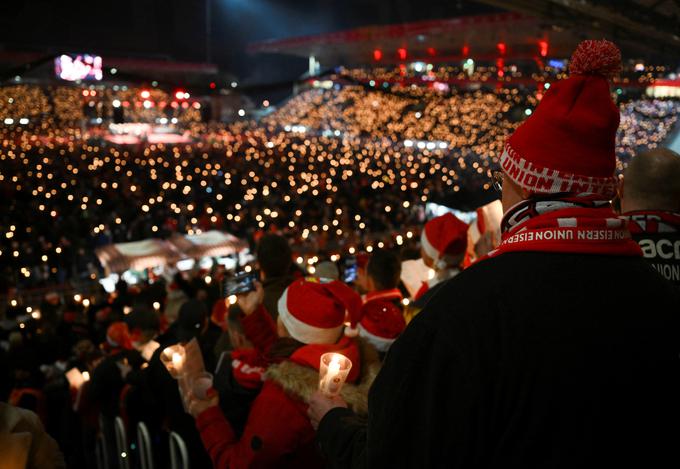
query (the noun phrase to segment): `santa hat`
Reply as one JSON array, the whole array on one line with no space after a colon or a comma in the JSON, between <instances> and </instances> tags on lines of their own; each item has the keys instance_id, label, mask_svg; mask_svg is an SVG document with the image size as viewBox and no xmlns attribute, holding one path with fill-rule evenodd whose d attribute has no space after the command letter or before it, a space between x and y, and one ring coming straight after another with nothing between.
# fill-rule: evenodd
<instances>
[{"instance_id":1,"label":"santa hat","mask_svg":"<svg viewBox=\"0 0 680 469\"><path fill-rule=\"evenodd\" d=\"M438 267L444 268L446 265L445 258L459 255L465 252L467 247L467 237L468 225L460 220L454 215L450 213L446 213L427 222L422 232L421 239L421 245L426 254L435 261Z\"/></svg>"},{"instance_id":2,"label":"santa hat","mask_svg":"<svg viewBox=\"0 0 680 469\"><path fill-rule=\"evenodd\" d=\"M331 344L336 342L341 334L346 314L351 318L358 318L361 307L361 297L353 290L342 282L336 281L324 283L314 280L299 279L287 287L278 302L279 317L291 336L295 339L306 344Z\"/></svg>"},{"instance_id":3,"label":"santa hat","mask_svg":"<svg viewBox=\"0 0 680 469\"><path fill-rule=\"evenodd\" d=\"M364 338L376 348L380 352L386 352L392 344L401 333L405 329L406 325L401 308L389 302L367 302L362 310L362 318L358 325L359 336Z\"/></svg>"},{"instance_id":4,"label":"santa hat","mask_svg":"<svg viewBox=\"0 0 680 469\"><path fill-rule=\"evenodd\" d=\"M108 345L114 348L132 349L132 343L128 327L126 323L118 321L119 322L114 322L107 328L106 338Z\"/></svg>"},{"instance_id":5,"label":"santa hat","mask_svg":"<svg viewBox=\"0 0 680 469\"><path fill-rule=\"evenodd\" d=\"M610 97L609 79L621 70L621 55L619 50L612 42L588 40L579 44L570 61L570 78L554 83L546 92L540 104L533 113L512 135L506 143L501 159L501 166L506 176L524 189L534 193L594 193L613 198L616 189L615 168L615 139L619 121L619 110Z\"/></svg>"}]
</instances>

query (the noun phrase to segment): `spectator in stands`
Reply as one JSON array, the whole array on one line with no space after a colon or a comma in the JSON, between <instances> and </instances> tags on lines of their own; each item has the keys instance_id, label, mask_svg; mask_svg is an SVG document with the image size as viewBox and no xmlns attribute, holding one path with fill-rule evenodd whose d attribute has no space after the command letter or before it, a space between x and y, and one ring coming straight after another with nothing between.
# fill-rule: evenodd
<instances>
[{"instance_id":1,"label":"spectator in stands","mask_svg":"<svg viewBox=\"0 0 680 469\"><path fill-rule=\"evenodd\" d=\"M355 257L356 275L356 279L354 282L354 286L357 291L361 294L365 294L368 290L368 277L367 268L368 262L370 257L368 253L364 252L359 252Z\"/></svg>"},{"instance_id":2,"label":"spectator in stands","mask_svg":"<svg viewBox=\"0 0 680 469\"><path fill-rule=\"evenodd\" d=\"M330 261L323 261L316 265L315 269L314 274L317 278L331 280L340 280L340 275L339 270L337 266L334 262Z\"/></svg>"},{"instance_id":3,"label":"spectator in stands","mask_svg":"<svg viewBox=\"0 0 680 469\"><path fill-rule=\"evenodd\" d=\"M130 338L134 347L138 350L142 350L144 346L157 337L160 331L160 320L158 314L143 303L138 303L133 307L132 311L128 317L128 322L130 330Z\"/></svg>"},{"instance_id":4,"label":"spectator in stands","mask_svg":"<svg viewBox=\"0 0 680 469\"><path fill-rule=\"evenodd\" d=\"M293 277L290 275L292 263L292 253L288 241L284 237L273 234L269 234L262 237L259 241L257 247L257 260L260 270L260 275L264 292L264 307L275 321L278 316L276 305L282 293L293 281Z\"/></svg>"},{"instance_id":5,"label":"spectator in stands","mask_svg":"<svg viewBox=\"0 0 680 469\"><path fill-rule=\"evenodd\" d=\"M157 434L163 429L169 429L176 432L184 439L192 458L192 463L199 467L209 467L210 461L208 456L204 449L192 419L185 411L178 388L177 382L168 372L160 360L160 354L166 347L179 343L185 343L195 338L198 340L205 364L206 370L214 370L216 362L214 355L214 343L210 340L206 340L205 334L209 327L208 312L204 303L198 300L189 300L180 306L177 320L170 327L167 331L155 340L161 345L154 353L145 372L146 403L150 414L144 417L152 432Z\"/></svg>"},{"instance_id":6,"label":"spectator in stands","mask_svg":"<svg viewBox=\"0 0 680 469\"><path fill-rule=\"evenodd\" d=\"M620 66L620 52L608 41L585 41L579 45L570 62L570 77L552 85L531 117L509 138L502 156L503 239L498 249L445 284L395 342L371 391L367 426L356 422L340 400L314 395L309 406L312 422L320 422L317 437L324 452L339 467L491 467L569 467L579 465L632 467L678 465L680 376L677 372L680 292L648 267L622 219L617 218L609 203L616 190L614 142L620 114L611 100L608 80Z\"/></svg>"},{"instance_id":7,"label":"spectator in stands","mask_svg":"<svg viewBox=\"0 0 680 469\"><path fill-rule=\"evenodd\" d=\"M645 257L660 274L677 286L680 286L680 155L668 149L658 148L638 155L632 159L625 172L620 186L621 204L621 211L630 221L629 228L633 237L639 244Z\"/></svg>"},{"instance_id":8,"label":"spectator in stands","mask_svg":"<svg viewBox=\"0 0 680 469\"><path fill-rule=\"evenodd\" d=\"M394 341L402 332L406 326L402 304L403 296L399 288L401 269L401 262L398 255L391 251L380 249L373 252L370 257L367 265L368 291L363 297L363 303L357 328L359 336L366 340L375 347L382 360Z\"/></svg>"},{"instance_id":9,"label":"spectator in stands","mask_svg":"<svg viewBox=\"0 0 680 469\"><path fill-rule=\"evenodd\" d=\"M352 360L353 365L342 393L351 407L361 415L367 407L366 394L379 365L375 351L367 344L361 347L355 340L343 335L343 324L348 309L353 317L362 303L360 297L348 287L340 282L321 283L297 280L286 289L279 302L278 327L261 306L264 294L261 288L247 296L241 304L248 322L263 321L269 324L269 335L260 334L252 340L263 340L257 348L266 352L269 361L261 391L253 403L243 433L239 438L217 405L217 397L202 400L190 395L186 396L190 412L194 415L204 443L212 458L215 468L281 467L309 468L325 467L314 442L314 432L306 416L308 398L319 385L318 369L321 355L327 352L340 352Z\"/></svg>"},{"instance_id":10,"label":"spectator in stands","mask_svg":"<svg viewBox=\"0 0 680 469\"><path fill-rule=\"evenodd\" d=\"M36 414L29 410L9 405L7 400L14 382L12 370L6 354L1 348L0 351L0 466L10 468L43 469L55 469L66 468L63 456L55 440L46 433L42 423Z\"/></svg>"},{"instance_id":11,"label":"spectator in stands","mask_svg":"<svg viewBox=\"0 0 680 469\"><path fill-rule=\"evenodd\" d=\"M120 395L126 382L127 375L133 370L139 370L144 361L139 352L134 349L127 324L120 322L114 322L107 328L106 342L102 344L106 354L93 370L92 376L88 389L87 396L105 417L112 419L119 413Z\"/></svg>"},{"instance_id":12,"label":"spectator in stands","mask_svg":"<svg viewBox=\"0 0 680 469\"><path fill-rule=\"evenodd\" d=\"M445 280L452 278L458 274L467 249L468 235L468 226L451 213L446 213L427 222L421 234L421 256L426 266L434 270L434 276L426 282L422 286L415 296L416 306L421 309L435 293Z\"/></svg>"}]
</instances>

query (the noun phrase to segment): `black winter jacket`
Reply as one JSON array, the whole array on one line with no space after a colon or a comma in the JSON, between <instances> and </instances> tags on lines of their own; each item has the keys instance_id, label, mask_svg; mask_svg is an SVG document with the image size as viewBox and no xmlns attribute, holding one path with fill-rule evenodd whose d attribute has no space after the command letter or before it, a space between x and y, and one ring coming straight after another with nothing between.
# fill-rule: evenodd
<instances>
[{"instance_id":1,"label":"black winter jacket","mask_svg":"<svg viewBox=\"0 0 680 469\"><path fill-rule=\"evenodd\" d=\"M392 346L370 393L368 423L361 423L347 409L334 409L322 419L317 435L321 448L336 467L399 468L476 467L568 468L581 467L680 467L680 315L680 294L641 258L570 254L520 252L504 254L474 265L446 283Z\"/></svg>"}]
</instances>

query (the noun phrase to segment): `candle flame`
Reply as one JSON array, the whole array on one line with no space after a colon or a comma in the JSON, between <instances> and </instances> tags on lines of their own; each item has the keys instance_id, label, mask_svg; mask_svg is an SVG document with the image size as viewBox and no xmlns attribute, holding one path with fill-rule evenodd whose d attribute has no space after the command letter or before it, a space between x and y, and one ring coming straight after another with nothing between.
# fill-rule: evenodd
<instances>
[{"instance_id":1,"label":"candle flame","mask_svg":"<svg viewBox=\"0 0 680 469\"><path fill-rule=\"evenodd\" d=\"M329 364L329 366L328 370L329 374L335 375L339 372L341 367L340 360L340 356L336 355L334 355Z\"/></svg>"}]
</instances>

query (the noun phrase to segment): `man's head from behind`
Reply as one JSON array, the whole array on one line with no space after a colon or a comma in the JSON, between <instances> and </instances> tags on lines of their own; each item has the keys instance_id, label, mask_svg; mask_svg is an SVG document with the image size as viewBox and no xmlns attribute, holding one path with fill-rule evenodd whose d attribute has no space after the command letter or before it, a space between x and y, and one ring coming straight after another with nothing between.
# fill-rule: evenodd
<instances>
[{"instance_id":1,"label":"man's head from behind","mask_svg":"<svg viewBox=\"0 0 680 469\"><path fill-rule=\"evenodd\" d=\"M373 252L368 262L367 268L368 282L368 287L369 291L375 291L388 290L397 288L400 280L401 270L401 263L399 258L394 252L382 249Z\"/></svg>"},{"instance_id":2,"label":"man's head from behind","mask_svg":"<svg viewBox=\"0 0 680 469\"><path fill-rule=\"evenodd\" d=\"M640 210L658 210L680 212L680 155L666 148L658 148L640 154L633 158L624 173L624 178L620 186L621 202L621 209L623 213Z\"/></svg>"},{"instance_id":3,"label":"man's head from behind","mask_svg":"<svg viewBox=\"0 0 680 469\"><path fill-rule=\"evenodd\" d=\"M292 252L286 239L278 235L269 234L262 237L259 242L257 248L257 255L258 263L264 279L283 276L289 273L290 268L292 264Z\"/></svg>"},{"instance_id":4,"label":"man's head from behind","mask_svg":"<svg viewBox=\"0 0 680 469\"><path fill-rule=\"evenodd\" d=\"M553 83L529 118L524 121L507 140L499 161L503 172L503 206L505 213L513 205L535 194L597 194L606 199L611 199L616 193L616 180L614 173L616 166L616 134L620 119L619 111L610 96L610 80L621 69L621 56L617 47L609 41L583 41L576 49L570 61L570 78Z\"/></svg>"}]
</instances>

